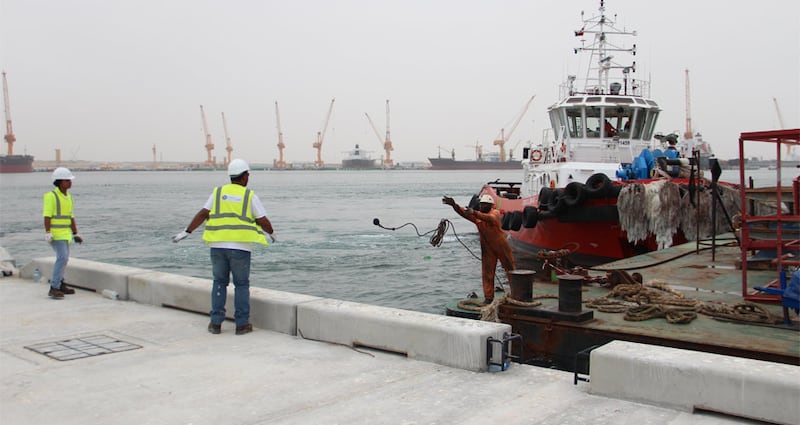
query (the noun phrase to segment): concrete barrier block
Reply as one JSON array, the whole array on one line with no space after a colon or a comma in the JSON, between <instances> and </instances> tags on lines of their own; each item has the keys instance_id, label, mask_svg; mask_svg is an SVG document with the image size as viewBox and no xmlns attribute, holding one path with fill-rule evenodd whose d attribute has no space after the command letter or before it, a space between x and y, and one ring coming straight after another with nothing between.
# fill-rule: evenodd
<instances>
[{"instance_id":1,"label":"concrete barrier block","mask_svg":"<svg viewBox=\"0 0 800 425\"><path fill-rule=\"evenodd\" d=\"M160 306L172 307L208 315L210 308L210 293L212 281L208 279L203 279L175 274L160 272L149 272L130 276L128 283L129 299L136 302ZM228 299L229 303L232 309L232 299Z\"/></svg>"},{"instance_id":2,"label":"concrete barrier block","mask_svg":"<svg viewBox=\"0 0 800 425\"><path fill-rule=\"evenodd\" d=\"M795 424L800 416L800 367L796 366L715 354L621 341L614 341L592 351L590 357L590 379L591 393L613 398L618 398L690 411L697 409L712 411L758 420L786 424Z\"/></svg>"},{"instance_id":3,"label":"concrete barrier block","mask_svg":"<svg viewBox=\"0 0 800 425\"><path fill-rule=\"evenodd\" d=\"M109 289L118 293L121 300L128 300L128 277L137 274L150 273L149 270L92 261L76 258L70 258L64 274L64 281L73 286L91 290L100 293L105 289ZM36 258L25 266L22 274L22 278L32 278L34 269L38 267L41 273L43 282L47 282L52 274L55 257Z\"/></svg>"},{"instance_id":4,"label":"concrete barrier block","mask_svg":"<svg viewBox=\"0 0 800 425\"><path fill-rule=\"evenodd\" d=\"M322 299L297 305L297 322L298 334L304 338L355 346L364 346L404 354L411 358L474 371L487 371L486 345L488 337L502 339L504 333L511 333L511 325L444 316L385 307L328 299Z\"/></svg>"},{"instance_id":5,"label":"concrete barrier block","mask_svg":"<svg viewBox=\"0 0 800 425\"><path fill-rule=\"evenodd\" d=\"M263 288L251 287L251 307L250 318L251 322L256 328L265 329L292 335L297 335L297 305L322 299L314 296L272 290Z\"/></svg>"}]
</instances>

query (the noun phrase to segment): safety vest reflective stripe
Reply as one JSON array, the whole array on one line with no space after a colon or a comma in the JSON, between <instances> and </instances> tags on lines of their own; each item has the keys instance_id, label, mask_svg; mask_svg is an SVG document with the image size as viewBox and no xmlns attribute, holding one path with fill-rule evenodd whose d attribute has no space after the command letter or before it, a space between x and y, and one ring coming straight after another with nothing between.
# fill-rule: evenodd
<instances>
[{"instance_id":1,"label":"safety vest reflective stripe","mask_svg":"<svg viewBox=\"0 0 800 425\"><path fill-rule=\"evenodd\" d=\"M52 192L56 205L56 215L51 216L51 220L58 220L60 219L71 220L71 216L67 215L61 215L61 204L60 199L55 190ZM69 223L65 224L59 224L53 225L51 221L51 228L54 227L62 228L67 227L67 228L71 227Z\"/></svg>"},{"instance_id":2,"label":"safety vest reflective stripe","mask_svg":"<svg viewBox=\"0 0 800 425\"><path fill-rule=\"evenodd\" d=\"M232 184L215 188L213 206L206 224L203 239L206 243L219 242L232 242L259 243L267 245L266 239L261 230L256 224L251 212L252 191L239 185ZM231 210L239 207L239 202L241 206L239 211ZM223 201L226 205L223 210Z\"/></svg>"}]
</instances>

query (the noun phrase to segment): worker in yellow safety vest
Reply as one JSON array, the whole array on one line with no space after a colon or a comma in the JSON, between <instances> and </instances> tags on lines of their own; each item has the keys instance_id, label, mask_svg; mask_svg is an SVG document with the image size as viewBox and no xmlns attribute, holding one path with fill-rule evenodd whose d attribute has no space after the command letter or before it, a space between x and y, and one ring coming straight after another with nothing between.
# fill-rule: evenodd
<instances>
[{"instance_id":1,"label":"worker in yellow safety vest","mask_svg":"<svg viewBox=\"0 0 800 425\"><path fill-rule=\"evenodd\" d=\"M184 239L197 228L205 222L203 240L210 246L213 280L211 300L210 322L207 330L213 334L221 334L221 325L225 318L226 290L233 275L236 336L252 332L252 326L249 321L250 309L250 296L249 281L252 244L269 245L262 231L268 234L272 242L276 241L272 225L260 200L252 190L246 188L249 180L249 166L244 160L234 159L228 165L229 184L215 188L204 206L194 217L186 229L173 237L173 243Z\"/></svg>"},{"instance_id":2,"label":"worker in yellow safety vest","mask_svg":"<svg viewBox=\"0 0 800 425\"><path fill-rule=\"evenodd\" d=\"M54 170L52 174L52 181L55 189L43 194L43 210L42 214L44 219L45 239L51 246L56 254L56 259L53 267L48 296L54 299L63 299L65 294L74 294L75 290L67 286L63 281L65 271L69 258L69 245L73 240L78 243L82 243L83 239L77 234L77 228L74 216L73 205L73 200L68 191L72 186L72 181L75 177L68 168L60 167Z\"/></svg>"}]
</instances>

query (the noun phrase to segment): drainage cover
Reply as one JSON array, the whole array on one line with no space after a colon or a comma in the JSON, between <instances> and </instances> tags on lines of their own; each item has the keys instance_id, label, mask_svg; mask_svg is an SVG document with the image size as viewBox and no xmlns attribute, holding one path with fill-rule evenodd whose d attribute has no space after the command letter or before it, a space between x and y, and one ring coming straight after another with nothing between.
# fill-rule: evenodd
<instances>
[{"instance_id":1,"label":"drainage cover","mask_svg":"<svg viewBox=\"0 0 800 425\"><path fill-rule=\"evenodd\" d=\"M110 337L103 335L96 335L87 337L75 338L62 341L38 344L24 347L35 352L42 354L59 361L64 361L132 350L142 348L142 346L122 341L116 338Z\"/></svg>"}]
</instances>

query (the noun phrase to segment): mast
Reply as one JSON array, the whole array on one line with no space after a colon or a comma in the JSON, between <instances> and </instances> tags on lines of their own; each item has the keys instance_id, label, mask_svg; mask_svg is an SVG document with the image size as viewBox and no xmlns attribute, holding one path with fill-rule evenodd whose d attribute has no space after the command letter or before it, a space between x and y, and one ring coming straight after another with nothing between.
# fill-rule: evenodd
<instances>
[{"instance_id":1,"label":"mast","mask_svg":"<svg viewBox=\"0 0 800 425\"><path fill-rule=\"evenodd\" d=\"M278 142L277 146L279 150L279 159L275 163L275 168L286 168L286 163L284 159L284 153L285 145L283 139L283 135L280 122L280 117L278 105L278 101L275 101L276 123L277 130L278 136Z\"/></svg>"},{"instance_id":2,"label":"mast","mask_svg":"<svg viewBox=\"0 0 800 425\"><path fill-rule=\"evenodd\" d=\"M604 0L600 0L599 15L588 19L583 18L584 13L580 12L584 23L582 28L574 33L576 37L581 37L587 34L594 34L594 40L590 45L574 48L574 53L587 52L591 53L589 64L587 68L586 85L585 89L587 94L603 94L615 91L610 86L609 70L618 69L622 70L625 79L623 94L628 96L628 89L635 91L637 87L628 83L629 74L635 71L636 64L634 60L630 65L621 65L615 61L613 53L618 52L636 54L636 45L627 48L613 44L608 41L608 35L626 35L637 36L636 31L626 31L615 26L616 15L612 18L605 15ZM591 76L596 72L596 77ZM617 91L623 87L618 87Z\"/></svg>"}]
</instances>

